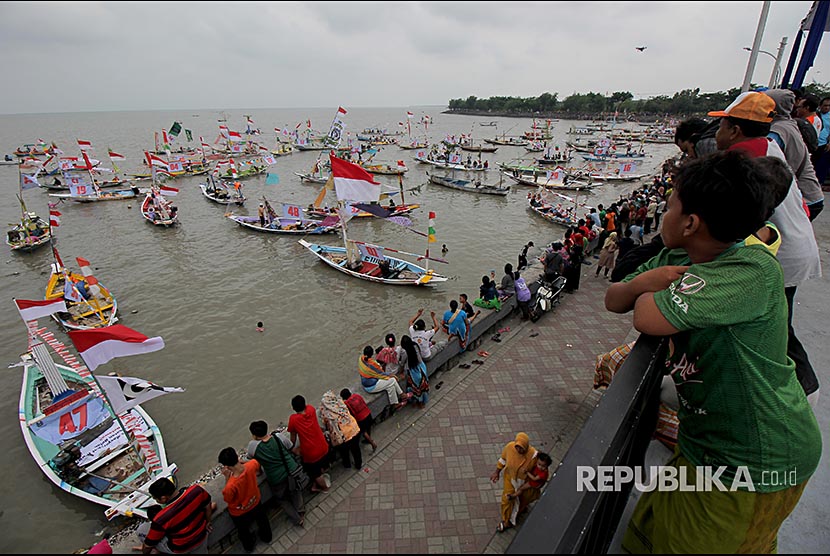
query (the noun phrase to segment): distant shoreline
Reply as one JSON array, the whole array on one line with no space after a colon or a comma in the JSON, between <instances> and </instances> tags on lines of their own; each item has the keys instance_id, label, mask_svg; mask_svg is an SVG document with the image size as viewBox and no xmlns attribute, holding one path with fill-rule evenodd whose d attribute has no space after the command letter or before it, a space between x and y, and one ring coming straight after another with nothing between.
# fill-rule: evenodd
<instances>
[{"instance_id":1,"label":"distant shoreline","mask_svg":"<svg viewBox=\"0 0 830 556\"><path fill-rule=\"evenodd\" d=\"M577 121L593 121L598 119L603 122L612 118L601 114L575 114L558 112L542 113L529 113L499 112L468 109L448 109L441 112L443 114L467 115L481 117L535 118L543 120L548 119L553 119ZM630 122L648 124L658 123L666 119L652 114L649 114L638 117L632 115L625 117L618 117L619 123ZM670 116L670 118L681 120L690 116Z\"/></svg>"}]
</instances>

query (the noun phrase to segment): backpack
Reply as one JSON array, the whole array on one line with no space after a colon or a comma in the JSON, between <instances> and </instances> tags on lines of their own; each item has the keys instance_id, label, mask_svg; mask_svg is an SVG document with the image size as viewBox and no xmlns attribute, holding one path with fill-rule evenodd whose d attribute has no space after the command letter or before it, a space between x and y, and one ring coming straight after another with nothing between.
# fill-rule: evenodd
<instances>
[{"instance_id":1,"label":"backpack","mask_svg":"<svg viewBox=\"0 0 830 556\"><path fill-rule=\"evenodd\" d=\"M793 118L797 124L802 137L809 153L812 154L818 150L818 135L816 129L810 122L803 118Z\"/></svg>"}]
</instances>

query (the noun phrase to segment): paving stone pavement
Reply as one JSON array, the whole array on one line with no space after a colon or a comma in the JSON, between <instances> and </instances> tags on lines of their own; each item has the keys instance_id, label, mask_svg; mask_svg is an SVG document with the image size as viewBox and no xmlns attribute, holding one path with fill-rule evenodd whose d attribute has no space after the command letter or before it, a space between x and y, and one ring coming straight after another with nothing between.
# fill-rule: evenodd
<instances>
[{"instance_id":1,"label":"paving stone pavement","mask_svg":"<svg viewBox=\"0 0 830 556\"><path fill-rule=\"evenodd\" d=\"M273 520L274 539L270 545L258 544L257 553L504 553L516 532L496 533L502 484L494 485L489 479L503 446L523 430L537 449L550 453L556 467L602 395L592 390L595 357L623 343L631 331L631 315L616 315L604 310L604 294L609 282L595 277L587 266L577 293L563 296L561 304L536 323L521 322L515 315L501 324L512 329L502 334L502 343L487 340L478 348L490 352L483 365L441 373L431 378L430 400L425 410L406 408L376 428L380 446L376 454L364 453L364 470L335 474L331 490L308 501L305 528L290 527L282 514ZM239 544L229 547L229 552L242 552ZM470 352L465 361L481 358Z\"/></svg>"}]
</instances>

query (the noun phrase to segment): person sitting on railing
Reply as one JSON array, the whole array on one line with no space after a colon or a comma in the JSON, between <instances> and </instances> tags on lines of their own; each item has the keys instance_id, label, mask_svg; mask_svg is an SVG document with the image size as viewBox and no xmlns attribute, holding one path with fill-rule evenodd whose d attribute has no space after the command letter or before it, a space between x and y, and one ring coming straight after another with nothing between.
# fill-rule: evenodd
<instances>
[{"instance_id":1,"label":"person sitting on railing","mask_svg":"<svg viewBox=\"0 0 830 556\"><path fill-rule=\"evenodd\" d=\"M634 327L644 334L672 337L667 363L680 400L678 448L668 464L694 489L645 491L637 504L622 543L623 550L630 553L770 552L776 550L778 529L797 504L808 480L817 468L821 454L821 434L808 400L796 377L794 361L787 356L787 304L782 267L765 244L747 244L742 240L762 227L774 203L775 177L762 158L753 159L737 150L701 157L679 168L661 231L666 248L606 292L606 309L620 314L633 310ZM718 472L718 482L700 480L707 464L710 477Z\"/></svg>"}]
</instances>

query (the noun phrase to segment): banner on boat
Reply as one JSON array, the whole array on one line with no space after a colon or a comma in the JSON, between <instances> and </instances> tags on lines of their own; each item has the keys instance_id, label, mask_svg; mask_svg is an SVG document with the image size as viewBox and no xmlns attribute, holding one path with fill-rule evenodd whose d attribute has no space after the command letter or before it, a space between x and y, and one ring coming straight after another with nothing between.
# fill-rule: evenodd
<instances>
[{"instance_id":1,"label":"banner on boat","mask_svg":"<svg viewBox=\"0 0 830 556\"><path fill-rule=\"evenodd\" d=\"M339 116L347 114L346 110L341 107L339 107L338 111L333 120L327 137L330 143L334 146L339 146L342 137L342 133L345 125Z\"/></svg>"},{"instance_id":2,"label":"banner on boat","mask_svg":"<svg viewBox=\"0 0 830 556\"><path fill-rule=\"evenodd\" d=\"M103 422L110 414L101 398L96 397L80 399L31 426L31 431L40 438L56 445L75 437L87 430Z\"/></svg>"},{"instance_id":3,"label":"banner on boat","mask_svg":"<svg viewBox=\"0 0 830 556\"><path fill-rule=\"evenodd\" d=\"M385 260L384 253L384 249L379 246L373 246L362 244L357 244L359 250L361 255L361 259L366 259L369 257L373 257L380 261Z\"/></svg>"},{"instance_id":4,"label":"banner on boat","mask_svg":"<svg viewBox=\"0 0 830 556\"><path fill-rule=\"evenodd\" d=\"M70 192L70 196L75 197L81 197L88 196L94 194L94 189L88 185L82 184L70 183L69 186Z\"/></svg>"},{"instance_id":5,"label":"banner on boat","mask_svg":"<svg viewBox=\"0 0 830 556\"><path fill-rule=\"evenodd\" d=\"M283 213L284 217L289 218L305 219L305 215L303 210L299 205L283 204Z\"/></svg>"}]
</instances>

